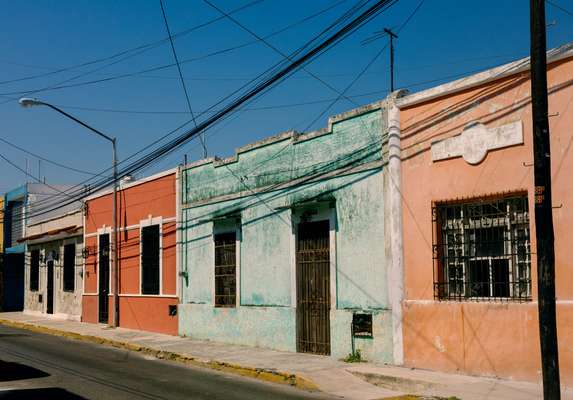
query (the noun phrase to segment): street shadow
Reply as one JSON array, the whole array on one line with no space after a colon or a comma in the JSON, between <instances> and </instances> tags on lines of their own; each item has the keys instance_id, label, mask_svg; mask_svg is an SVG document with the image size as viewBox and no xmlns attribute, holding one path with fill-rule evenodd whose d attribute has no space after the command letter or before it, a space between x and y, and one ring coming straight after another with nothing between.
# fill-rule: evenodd
<instances>
[{"instance_id":1,"label":"street shadow","mask_svg":"<svg viewBox=\"0 0 573 400\"><path fill-rule=\"evenodd\" d=\"M0 360L0 382L3 382L19 380L39 378L50 376L51 375L43 371L23 364L12 362L8 362Z\"/></svg>"},{"instance_id":2,"label":"street shadow","mask_svg":"<svg viewBox=\"0 0 573 400\"><path fill-rule=\"evenodd\" d=\"M87 399L61 388L35 388L33 389L18 389L3 391L0 392L0 400L34 400L38 399L47 400L85 400Z\"/></svg>"}]
</instances>

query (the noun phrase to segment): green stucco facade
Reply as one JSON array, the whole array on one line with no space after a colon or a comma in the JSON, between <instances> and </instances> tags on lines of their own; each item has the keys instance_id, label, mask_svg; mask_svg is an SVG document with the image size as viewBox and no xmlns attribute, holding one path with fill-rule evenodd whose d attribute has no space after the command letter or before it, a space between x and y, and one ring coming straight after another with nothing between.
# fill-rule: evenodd
<instances>
[{"instance_id":1,"label":"green stucco facade","mask_svg":"<svg viewBox=\"0 0 573 400\"><path fill-rule=\"evenodd\" d=\"M329 220L330 278L330 354L340 359L350 353L353 345L351 332L352 316L355 312L372 314L373 334L371 338L355 338L354 344L368 361L392 362L392 325L387 286L388 253L386 249L385 190L387 183L385 167L386 119L384 103L380 102L331 118L327 129L303 134L287 132L238 149L236 155L227 159L208 159L183 167L181 177L181 303L179 307L179 334L194 338L292 351L297 349L296 245L298 224L302 219L306 221ZM214 233L232 231L237 232L237 305L233 308L215 308L215 258Z\"/></svg>"}]
</instances>

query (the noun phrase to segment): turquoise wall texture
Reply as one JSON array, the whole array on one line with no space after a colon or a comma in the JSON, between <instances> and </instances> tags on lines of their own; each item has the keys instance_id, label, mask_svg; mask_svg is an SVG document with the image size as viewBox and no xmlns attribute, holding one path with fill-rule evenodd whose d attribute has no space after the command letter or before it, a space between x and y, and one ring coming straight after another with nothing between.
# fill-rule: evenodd
<instances>
[{"instance_id":1,"label":"turquoise wall texture","mask_svg":"<svg viewBox=\"0 0 573 400\"><path fill-rule=\"evenodd\" d=\"M330 324L332 357L345 357L352 349L351 325L353 312L373 314L373 337L354 339L354 344L369 361L392 362L392 331L386 277L388 258L385 248L385 232L384 203L385 181L384 156L386 133L384 102L371 105L331 118L327 129L305 134L287 132L238 149L236 155L225 160L209 159L186 166L182 172L182 297L179 309L180 334L201 339L296 351L296 235L298 223L303 213L308 220L330 220L331 298ZM237 308L214 308L214 233L235 230L238 234Z\"/></svg>"}]
</instances>

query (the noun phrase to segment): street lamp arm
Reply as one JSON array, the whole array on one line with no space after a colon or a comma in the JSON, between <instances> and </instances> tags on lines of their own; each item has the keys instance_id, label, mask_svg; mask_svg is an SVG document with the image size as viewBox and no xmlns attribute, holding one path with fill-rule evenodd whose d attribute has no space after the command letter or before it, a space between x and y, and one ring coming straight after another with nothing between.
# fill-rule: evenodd
<instances>
[{"instance_id":1,"label":"street lamp arm","mask_svg":"<svg viewBox=\"0 0 573 400\"><path fill-rule=\"evenodd\" d=\"M112 261L113 259L112 270L113 298L114 302L113 307L114 312L113 317L112 327L117 327L119 324L119 274L118 263L117 206L117 193L118 185L117 162L116 139L109 136L90 126L59 108L49 103L44 102L37 99L24 97L19 100L20 105L24 107L30 107L38 105L42 105L48 107L81 125L105 139L111 142L112 146L113 183L113 196L112 227L113 231L111 237L112 242L111 247L113 254Z\"/></svg>"},{"instance_id":2,"label":"street lamp arm","mask_svg":"<svg viewBox=\"0 0 573 400\"><path fill-rule=\"evenodd\" d=\"M49 103L42 102L38 101L38 103L46 106L51 108L61 114L83 126L102 137L107 140L113 143L115 143L116 139L111 137L92 127L59 108Z\"/></svg>"}]
</instances>

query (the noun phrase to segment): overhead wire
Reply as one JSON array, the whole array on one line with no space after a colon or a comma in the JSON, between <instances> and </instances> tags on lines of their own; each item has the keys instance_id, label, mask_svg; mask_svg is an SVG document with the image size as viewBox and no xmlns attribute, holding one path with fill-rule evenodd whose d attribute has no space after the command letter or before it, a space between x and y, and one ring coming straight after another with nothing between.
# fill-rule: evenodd
<instances>
[{"instance_id":1,"label":"overhead wire","mask_svg":"<svg viewBox=\"0 0 573 400\"><path fill-rule=\"evenodd\" d=\"M44 182L41 181L38 177L34 176L31 174L26 170L20 167L14 162L2 154L0 152L0 158L5 161L5 162L11 166L24 174L29 177L33 179L39 183L41 183L45 185L51 189L69 198L72 198L72 196L61 190Z\"/></svg>"},{"instance_id":2,"label":"overhead wire","mask_svg":"<svg viewBox=\"0 0 573 400\"><path fill-rule=\"evenodd\" d=\"M348 33L347 31L346 33ZM334 24L333 25L334 27ZM307 45L308 47L308 44ZM304 48L304 47L303 46L303 48Z\"/></svg>"},{"instance_id":3,"label":"overhead wire","mask_svg":"<svg viewBox=\"0 0 573 400\"><path fill-rule=\"evenodd\" d=\"M45 162L64 169L83 174L93 176L101 176L101 174L98 174L73 167L63 164L53 160L48 159L44 157L19 146L3 138L0 138L0 142L1 142L18 150L34 157Z\"/></svg>"},{"instance_id":4,"label":"overhead wire","mask_svg":"<svg viewBox=\"0 0 573 400\"><path fill-rule=\"evenodd\" d=\"M140 50L145 49L149 50L167 42L169 38L164 38L153 42L150 42L117 52L111 55L84 62L70 66L56 69L57 70L51 72L3 81L0 81L0 85L27 80L36 79L72 70L106 61ZM178 38L223 19L223 17L218 17L186 29L173 35L173 38ZM255 0L232 10L231 13L236 13L266 0Z\"/></svg>"},{"instance_id":5,"label":"overhead wire","mask_svg":"<svg viewBox=\"0 0 573 400\"><path fill-rule=\"evenodd\" d=\"M494 65L487 67L465 71L461 73L453 74L433 79L410 84L403 86L403 88L411 88L461 77L466 76L469 74L477 73L494 67ZM163 137L158 139L147 146L126 159L121 161L122 162L126 161L138 154L148 147L157 143L168 136L183 128L188 122L186 122L171 131ZM275 108L288 107L302 105L314 104L328 102L330 102L334 99L327 99L323 100L319 100L314 102L307 102L273 106L269 106L268 108ZM381 93L388 93L388 90L384 90L380 91L376 91L350 97L361 97L375 95ZM81 187L80 191L84 191L84 186L88 184L87 182L82 182L74 187ZM108 172L112 169L109 168L95 175L98 176L104 176L104 172ZM255 110L254 108L247 108L240 111ZM260 107L255 109L266 109L268 107ZM286 149L289 146L285 146Z\"/></svg>"},{"instance_id":6,"label":"overhead wire","mask_svg":"<svg viewBox=\"0 0 573 400\"><path fill-rule=\"evenodd\" d=\"M569 15L569 16L573 16L573 12L567 9L551 0L546 0L547 3L565 13Z\"/></svg>"},{"instance_id":7,"label":"overhead wire","mask_svg":"<svg viewBox=\"0 0 573 400\"><path fill-rule=\"evenodd\" d=\"M166 69L176 65L175 63L171 63L158 66L152 67L137 71L114 75L103 78L69 84L57 84L52 86L41 88L0 93L0 96L6 97L7 96L22 95L32 93L39 93L47 91L65 89L79 87L113 81L115 80L133 77L139 75ZM259 42L257 39L252 41L246 42L241 44L212 52L199 56L189 58L179 61L182 64L199 61L230 52L252 45ZM312 15L290 24L269 34L264 36L265 40L279 34L318 16L336 7L347 0L342 0L332 4L316 13ZM218 19L223 19L226 17L222 16Z\"/></svg>"},{"instance_id":8,"label":"overhead wire","mask_svg":"<svg viewBox=\"0 0 573 400\"><path fill-rule=\"evenodd\" d=\"M296 54L305 51L290 63L280 63L269 68L269 72L255 83L253 87L233 100L221 109L217 113L198 124L197 128L193 128L160 147L152 151L123 168L118 174L119 178L126 175L131 174L144 167L156 159L164 156L173 151L193 137L197 135L198 131L208 128L215 124L228 114L233 112L247 102L266 92L269 88L280 82L313 59L321 55L376 16L390 1L380 0L363 10L364 4L338 19L321 33L313 38L294 53ZM111 180L107 179L96 183L94 190L98 190L108 184Z\"/></svg>"},{"instance_id":9,"label":"overhead wire","mask_svg":"<svg viewBox=\"0 0 573 400\"><path fill-rule=\"evenodd\" d=\"M284 58L287 58L290 62L291 60L285 53L275 46L260 36L255 32L247 27L235 18L230 15L212 2L208 0L202 0L207 4L216 10L228 19L238 26L263 43L268 47ZM340 92L330 84L317 75L307 69L303 67L302 69L310 76L335 93L340 94ZM353 104L356 105L358 104L346 96L342 96L346 99Z\"/></svg>"},{"instance_id":10,"label":"overhead wire","mask_svg":"<svg viewBox=\"0 0 573 400\"><path fill-rule=\"evenodd\" d=\"M342 92L342 94L346 94L349 89L354 86L354 85L368 70L387 48L389 44L387 44L381 48L363 68L349 84L345 88ZM321 113L310 122L304 130L308 130L311 127L331 109L331 108L343 97L339 95L336 99L331 102ZM403 23L401 24L397 30L397 34L408 24L417 13L423 4L425 0L421 0Z\"/></svg>"},{"instance_id":11,"label":"overhead wire","mask_svg":"<svg viewBox=\"0 0 573 400\"><path fill-rule=\"evenodd\" d=\"M186 84L184 79L179 60L174 44L168 22L166 14L163 3L163 0L159 0L163 18L164 22L168 35L173 56L174 57L178 72L184 93L189 112L191 116L193 123L196 128L197 125L195 115L192 108L190 99ZM199 136L201 143L203 147L204 157L207 157L207 150L204 137L204 134L200 134Z\"/></svg>"}]
</instances>

